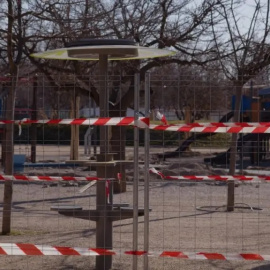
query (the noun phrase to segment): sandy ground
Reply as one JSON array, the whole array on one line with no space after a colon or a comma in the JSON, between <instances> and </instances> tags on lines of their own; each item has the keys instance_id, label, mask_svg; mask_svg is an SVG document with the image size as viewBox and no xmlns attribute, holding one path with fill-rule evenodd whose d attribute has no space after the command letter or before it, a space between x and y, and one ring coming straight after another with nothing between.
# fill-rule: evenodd
<instances>
[{"instance_id":1,"label":"sandy ground","mask_svg":"<svg viewBox=\"0 0 270 270\"><path fill-rule=\"evenodd\" d=\"M223 206L226 202L227 186L210 183L165 182L152 175L150 179L150 205L152 210L150 214L150 251L160 253L166 250L188 252L216 252L224 254L255 253L266 255L270 255L270 204L269 200L270 184L264 183L257 185L241 185L235 189L235 195L237 206L244 206L261 207L261 211L244 208L238 208L233 212L228 213ZM67 217L50 210L51 205L79 205L86 209L94 209L96 202L96 191L94 187L81 194L78 186L64 186L60 185L45 188L41 185L16 183L14 186L12 224L12 234L8 236L1 236L1 242L10 243L28 243L63 246L80 247L95 247L95 222ZM0 269L10 270L29 269L95 269L95 257L69 256L0 256ZM196 269L204 270L213 269L235 270L260 269L270 269L270 261L239 261L197 260L154 257L149 257L149 269L158 270L164 269L168 270L179 269L187 270ZM193 174L208 175L214 173L213 169L204 165L202 161L206 154L204 150L202 155L193 155L179 159L169 159L164 162L156 162L152 165L161 170L168 175ZM113 223L113 241L114 249L124 251L132 249L132 235L133 223L131 218ZM46 146L39 149L38 160L52 160L62 161L68 158L69 152L67 147L58 147ZM60 174L89 175L89 171L84 168L44 169L25 170L31 174L53 172ZM114 255L113 260L113 269L132 269L132 257L127 255ZM127 192L114 195L114 203L129 203L132 207L133 199L133 184L131 180L127 185ZM144 219L139 217L139 249L143 249ZM144 189L143 182L139 184L139 206L143 208ZM143 269L143 257L138 257L138 270ZM200 211L201 207L214 210L214 206L221 207L214 211ZM3 201L3 185L0 183L0 201ZM151 152L160 152L160 149L151 149ZM143 166L140 164L140 171L143 175ZM224 173L220 168L216 173ZM85 158L81 149L81 158ZM22 153L23 148L16 153ZM2 224L2 211L0 220Z\"/></svg>"}]
</instances>

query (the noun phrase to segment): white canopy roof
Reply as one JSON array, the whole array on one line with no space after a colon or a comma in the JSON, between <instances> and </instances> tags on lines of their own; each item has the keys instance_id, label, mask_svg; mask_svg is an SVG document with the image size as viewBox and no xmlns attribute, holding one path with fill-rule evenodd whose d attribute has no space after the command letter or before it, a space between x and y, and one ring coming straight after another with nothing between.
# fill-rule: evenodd
<instances>
[{"instance_id":1,"label":"white canopy roof","mask_svg":"<svg viewBox=\"0 0 270 270\"><path fill-rule=\"evenodd\" d=\"M32 57L48 59L69 60L90 60L94 61L99 60L100 55L107 55L109 60L121 60L142 59L162 57L170 56L176 53L166 49L160 49L145 47L135 45L93 45L85 46L79 46L69 47L46 51L32 54Z\"/></svg>"}]
</instances>

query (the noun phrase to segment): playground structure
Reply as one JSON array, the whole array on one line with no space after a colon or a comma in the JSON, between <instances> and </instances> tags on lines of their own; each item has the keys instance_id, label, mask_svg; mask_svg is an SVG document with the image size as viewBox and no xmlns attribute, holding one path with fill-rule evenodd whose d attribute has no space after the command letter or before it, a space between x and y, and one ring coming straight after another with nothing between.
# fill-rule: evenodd
<instances>
[{"instance_id":1,"label":"playground structure","mask_svg":"<svg viewBox=\"0 0 270 270\"><path fill-rule=\"evenodd\" d=\"M107 40L99 39L84 39L68 43L65 49L58 49L43 53L39 53L33 54L34 57L47 59L92 60L99 60L99 97L100 117L109 117L109 93L107 84L108 76L108 60L125 60L151 58L168 56L174 54L172 51L140 47L134 42L130 40L118 39ZM126 215L130 218L132 215L134 224L133 229L133 250L137 250L138 246L137 242L139 209L138 206L138 173L137 169L138 163L138 156L139 136L138 129L134 130L134 190L133 209L123 209L117 210L113 209L112 195L107 201L106 190L107 183L112 191L112 186L105 181L97 181L96 211L90 210L86 214L87 219L96 221L96 247L104 249L112 249L112 222L121 219ZM114 176L115 170L109 169L108 166L124 165L129 162L124 160L118 160L114 162L113 153L110 153L109 140L109 129L105 126L100 127L100 153L97 157L97 161L93 165L97 167L97 177L105 179ZM148 250L148 236L149 228L147 224L149 219L149 184L147 170L149 166L149 162L146 157L145 167L146 169L145 190L145 202L143 211L146 219L145 228L145 250ZM134 122L138 121L140 82L138 74L134 79ZM112 267L112 259L111 255L103 256L96 257L96 268L107 270ZM150 104L149 84L145 90L146 116L149 116ZM137 268L137 259L133 259L134 270ZM149 148L145 146L145 154L149 157ZM146 258L144 268L148 270L148 262ZM146 128L145 137L148 141L148 130ZM84 215L80 211L78 217ZM74 211L68 214L74 216Z\"/></svg>"},{"instance_id":2,"label":"playground structure","mask_svg":"<svg viewBox=\"0 0 270 270\"><path fill-rule=\"evenodd\" d=\"M239 162L243 167L243 162L245 158L245 166L254 165L260 165L261 161L265 161L270 150L269 145L269 141L270 137L269 134L241 134L238 139L237 144L237 150L239 158ZM270 88L266 88L258 91L258 96L254 97L250 97L245 95L242 96L242 101L240 117L242 123L255 122L269 122L270 116ZM190 145L198 140L201 140L210 136L213 133L194 133L181 143L181 144L175 151L165 152L157 155L158 157L164 161L168 158L179 157L189 149ZM212 165L228 165L230 158L230 148L225 152L220 153L213 157L204 159L206 163L210 163ZM234 111L232 110L219 119L219 123L229 122L233 119ZM232 101L232 109L234 109L235 98L233 96ZM246 159L248 156L249 162Z\"/></svg>"},{"instance_id":3,"label":"playground structure","mask_svg":"<svg viewBox=\"0 0 270 270\"><path fill-rule=\"evenodd\" d=\"M260 165L261 162L266 160L267 155L270 150L269 145L269 141L270 137L269 134L241 134L238 139L237 144L237 150L239 157L239 162L243 167L243 162L245 157L249 157L249 162L247 162L246 166L253 165ZM270 93L269 88L265 88L258 91L258 96L252 97L244 95L242 96L241 109L240 116L241 122L245 123L252 122L269 122L270 117L269 102ZM226 152L218 154L216 157L204 160L206 162L210 162L212 165L229 164L230 154L230 148ZM233 96L232 105L232 109L234 109L235 100ZM223 123L222 119L219 121Z\"/></svg>"},{"instance_id":4,"label":"playground structure","mask_svg":"<svg viewBox=\"0 0 270 270\"><path fill-rule=\"evenodd\" d=\"M76 187L51 187L43 190L40 185L32 185L29 179L29 185L16 185L14 208L16 212L15 221L19 220L19 215L23 213L27 216L15 225L19 228L30 228L34 231L40 232L43 227L50 232L43 235L25 235L18 237L4 238L5 245L1 245L2 249L15 255L25 253L29 255L33 250L52 254L57 246L59 253L70 256L62 267L68 267L72 266L83 269L93 267L93 258L89 259L85 256L96 256L100 259L113 258L112 265L118 269L143 269L145 259L149 260L148 269L192 268L192 264L203 269L209 269L211 263L203 262L199 259L211 260L220 258L234 262L237 258L244 258L248 260L258 258L258 254L262 254L260 258L267 260L263 254L270 254L265 237L260 240L265 241L261 245L258 236L258 228L268 222L267 216L263 222L261 217L256 220L254 211L247 212L243 219L243 213L235 213L234 218L237 222L238 231L227 233L223 231L230 231L230 225L234 225L230 220L229 214L220 212L217 216L207 213L198 213L195 209L210 203L214 205L223 203L224 195L224 187L201 183L196 177L186 177L186 181L170 179L162 179L151 176L152 182L149 189L151 208L148 233L142 227L142 223L147 221L143 216L146 210L143 201L146 185L144 175L148 157L142 148L135 144L135 149L140 151L140 160L145 166L138 164L136 170L139 188L138 217L137 223L138 229L137 242L138 248L134 250L133 245L133 220L134 206L133 195L137 188L133 185L136 178L132 176L126 192L121 194L114 194L107 204L106 182L102 180L104 199L100 204L105 205L110 208L107 213L111 223L106 224L113 232L113 247L105 250L96 249L95 239L96 227L92 221L96 221L101 213L95 209L97 205L95 188L90 188L85 193L78 195ZM252 186L241 186L241 199L256 204L261 198L260 205L263 209L269 209L268 200L263 200L268 192L268 182L263 183L259 190L250 181ZM174 176L185 166L184 161L194 165L190 173L195 175L197 165L194 159L180 158L174 165L176 169ZM57 256L49 256L42 259L33 258L34 262L45 270L47 265L38 262L49 260L50 266L57 264ZM99 178L110 178L107 173L116 166L111 165L115 160L108 161L105 167L100 166ZM84 169L90 168L85 173L90 175L102 161L84 160ZM163 168L170 165L171 161L169 156L166 161L151 166ZM145 232L150 239L149 247L146 252L144 246ZM249 243L245 236L254 233L254 242ZM45 157L50 154L44 144L41 152ZM54 154L59 156L62 152L61 147L55 147ZM242 221L245 226L246 220L250 227L243 227L242 232L239 225ZM79 168L71 165L72 174L76 174ZM132 165L135 156L132 148L130 161ZM62 173L60 168L51 168L52 172ZM205 178L212 172L206 171L200 178ZM166 128L160 123L160 133ZM23 199L23 194L29 194L28 199ZM263 235L267 233L268 227L262 230ZM152 82L149 77L145 88ZM111 184L119 180L112 177ZM69 205L74 206L71 210L64 207ZM32 223L35 219L39 221L39 225ZM220 177L218 183L226 180ZM32 245L22 245L31 241ZM110 184L110 196L112 196L112 189ZM59 211L50 211L51 207ZM15 241L21 242L16 247ZM91 254L87 247L92 247ZM17 263L14 256L13 265ZM185 262L179 258L187 258ZM205 133L195 133L199 136ZM150 141L144 138L145 143ZM44 246L43 251L39 244ZM41 203L43 208L39 211ZM31 175L36 171L31 170ZM250 198L250 192L254 197ZM139 129L135 126L134 131ZM138 263L133 262L138 259Z\"/></svg>"}]
</instances>

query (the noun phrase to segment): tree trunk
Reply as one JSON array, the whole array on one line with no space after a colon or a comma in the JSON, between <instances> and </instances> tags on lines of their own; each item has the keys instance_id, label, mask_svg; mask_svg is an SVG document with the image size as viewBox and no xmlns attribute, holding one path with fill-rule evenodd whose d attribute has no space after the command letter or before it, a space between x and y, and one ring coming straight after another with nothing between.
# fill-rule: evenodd
<instances>
[{"instance_id":1,"label":"tree trunk","mask_svg":"<svg viewBox=\"0 0 270 270\"><path fill-rule=\"evenodd\" d=\"M229 175L233 175L235 174L235 170L237 153L237 142L238 134L233 132L232 136L230 149L229 174ZM240 122L241 99L242 97L242 82L238 81L236 84L235 109L234 107L234 122ZM228 184L227 208L227 211L234 211L234 190L235 186L234 181L229 181Z\"/></svg>"},{"instance_id":2,"label":"tree trunk","mask_svg":"<svg viewBox=\"0 0 270 270\"><path fill-rule=\"evenodd\" d=\"M5 181L4 188L3 212L2 233L3 235L11 233L11 215L13 187L13 181ZM14 134L13 136L14 124L10 123L5 125L5 130L6 128L4 143L5 145L4 150L5 152L3 153L5 158L4 163L4 173L8 175L13 175L13 163L14 145L13 140ZM14 120L14 109L15 95L15 91L17 76L12 76L9 88L9 93L7 98L6 115L6 120Z\"/></svg>"}]
</instances>

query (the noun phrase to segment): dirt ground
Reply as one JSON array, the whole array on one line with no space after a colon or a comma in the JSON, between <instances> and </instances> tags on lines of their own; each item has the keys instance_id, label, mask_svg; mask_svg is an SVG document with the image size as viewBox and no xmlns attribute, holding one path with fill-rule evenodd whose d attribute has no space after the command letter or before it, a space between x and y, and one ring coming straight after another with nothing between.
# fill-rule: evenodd
<instances>
[{"instance_id":1,"label":"dirt ground","mask_svg":"<svg viewBox=\"0 0 270 270\"><path fill-rule=\"evenodd\" d=\"M205 182L199 183L164 181L151 174L150 179L150 230L149 235L150 245L149 250L157 255L148 257L150 270L165 270L181 269L185 270L198 269L202 270L215 269L234 270L261 269L270 269L270 261L208 260L169 258L163 258L156 256L163 251L204 252L216 252L224 255L246 253L257 253L263 255L270 255L270 204L269 200L270 184L264 183L257 185L246 185L240 184L235 190L235 201L237 207L234 212L226 212L227 186L223 184ZM78 192L81 186L64 186L60 185L45 187L41 184L28 184L14 183L12 222L12 233L8 236L1 236L1 243L30 243L56 246L85 247L95 247L95 222L63 216L56 211L50 211L51 206L60 205L78 205L86 209L95 209L96 203L96 188L92 187L82 194ZM77 256L0 256L0 269L9 270L59 269L95 269L95 257ZM151 166L157 168L167 175L198 175L221 174L226 173L221 169L215 170L202 162L207 153L201 151L201 154L192 155L178 159L169 159L165 161L152 161ZM132 218L113 222L113 249L122 252L132 249L132 237L133 223ZM89 175L90 171L83 167L75 168L45 168L25 169L24 174L58 174ZM38 160L51 160L62 161L68 158L69 153L67 147L41 147L39 151ZM114 203L129 203L131 207L133 203L133 185L131 169L128 173L127 192L114 195ZM132 269L133 257L129 255L118 254L113 256L113 269ZM139 249L143 249L144 235L144 217L139 217L138 231L139 235L138 243ZM144 189L143 181L139 183L139 207L143 207ZM138 270L143 269L143 257L136 257L138 261ZM0 202L3 200L3 184L0 184ZM141 180L143 180L143 165L140 165ZM2 223L2 206L0 203L1 210L0 222ZM159 152L160 148L152 151ZM81 150L81 158L84 150Z\"/></svg>"}]
</instances>

